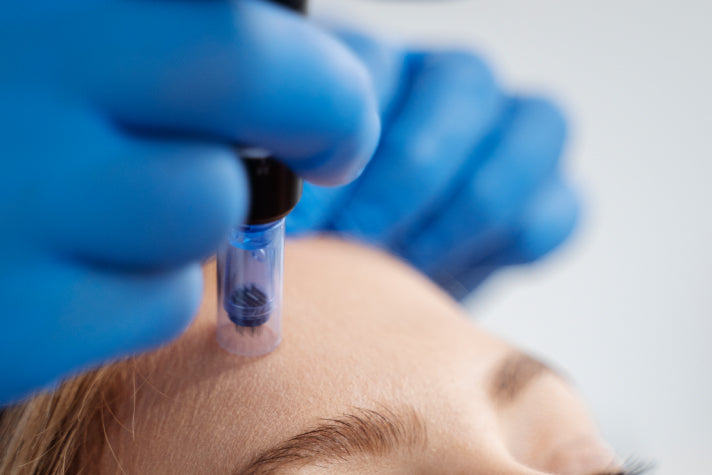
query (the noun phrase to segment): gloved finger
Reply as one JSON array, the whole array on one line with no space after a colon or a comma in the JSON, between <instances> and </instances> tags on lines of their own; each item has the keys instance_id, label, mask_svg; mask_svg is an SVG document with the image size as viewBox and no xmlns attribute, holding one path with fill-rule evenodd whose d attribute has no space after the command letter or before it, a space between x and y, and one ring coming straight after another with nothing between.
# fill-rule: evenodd
<instances>
[{"instance_id":1,"label":"gloved finger","mask_svg":"<svg viewBox=\"0 0 712 475\"><path fill-rule=\"evenodd\" d=\"M206 257L214 251L232 227L245 216L248 197L248 188L242 168L233 151L229 147L191 142L125 139L109 141L84 152L82 158L65 164L62 182L51 183L45 191L44 235L54 251L101 265L135 268L157 268L181 266L190 261ZM82 169L72 174L68 167Z\"/></svg>"},{"instance_id":2,"label":"gloved finger","mask_svg":"<svg viewBox=\"0 0 712 475\"><path fill-rule=\"evenodd\" d=\"M396 104L402 101L409 84L407 73L408 63L405 51L387 42L377 40L359 33L348 31L339 31L338 36L361 61L366 66L378 99L382 123L390 123L389 117ZM333 216L342 212L345 199L352 193L355 183L340 187L324 187L305 183L302 197L298 205L287 217L287 233L292 234L302 234L319 230L324 230L329 227Z\"/></svg>"},{"instance_id":3,"label":"gloved finger","mask_svg":"<svg viewBox=\"0 0 712 475\"><path fill-rule=\"evenodd\" d=\"M420 56L421 65L415 68L411 86L393 122L385 132L374 159L356 183L345 207L346 212L338 214L334 228L367 240L388 244L397 239L417 216L424 212L447 188L466 161L472 148L481 141L499 115L501 97L488 68L475 56L458 52L442 52Z\"/></svg>"},{"instance_id":4,"label":"gloved finger","mask_svg":"<svg viewBox=\"0 0 712 475\"><path fill-rule=\"evenodd\" d=\"M26 395L29 391L55 383L58 376L66 376L100 362L152 348L177 336L185 329L198 308L202 295L202 274L199 264L159 274L121 274L107 273L65 262L51 262L25 258L16 268L18 272L4 276L0 294L4 306L17 309L31 308L34 315L52 315L41 320L41 332L36 326L28 325L22 315L14 315L4 320L3 332L0 336L0 377L4 382L3 395L16 399ZM27 345L18 345L17 342L33 342ZM27 286L32 286L32 292L27 292Z\"/></svg>"},{"instance_id":5,"label":"gloved finger","mask_svg":"<svg viewBox=\"0 0 712 475\"><path fill-rule=\"evenodd\" d=\"M358 58L367 68L376 96L382 121L384 124L389 122L394 111L403 100L409 84L408 78L410 73L409 69L412 65L406 50L394 44L365 35L361 33L342 29L336 32L338 37Z\"/></svg>"},{"instance_id":6,"label":"gloved finger","mask_svg":"<svg viewBox=\"0 0 712 475\"><path fill-rule=\"evenodd\" d=\"M68 32L81 54L75 67L89 69L81 90L89 90L98 104L116 121L125 126L143 131L184 135L266 148L307 179L324 184L341 184L354 178L370 158L378 140L380 125L374 95L366 71L357 59L338 41L288 10L257 0L193 2L116 0L102 5L100 15L93 10L81 31Z\"/></svg>"},{"instance_id":7,"label":"gloved finger","mask_svg":"<svg viewBox=\"0 0 712 475\"><path fill-rule=\"evenodd\" d=\"M561 245L571 234L579 221L580 207L580 201L575 189L570 185L557 176L539 190L518 217L511 241L505 249L487 258L487 262L501 266L531 263L545 256Z\"/></svg>"},{"instance_id":8,"label":"gloved finger","mask_svg":"<svg viewBox=\"0 0 712 475\"><path fill-rule=\"evenodd\" d=\"M428 274L445 269L450 273L463 262L473 259L472 253L476 251L483 257L500 248L501 242L514 219L543 181L552 174L561 154L565 136L565 122L559 109L547 100L536 98L514 100L510 123L503 128L500 140L486 160L449 202L439 210L427 226L414 233L401 252L411 262Z\"/></svg>"},{"instance_id":9,"label":"gloved finger","mask_svg":"<svg viewBox=\"0 0 712 475\"><path fill-rule=\"evenodd\" d=\"M502 241L503 248L483 257L477 252L469 259L463 260L459 268L441 269L433 274L433 279L455 298L462 299L475 289L494 272L504 266L530 263L547 255L568 239L579 221L580 203L576 190L557 175L548 180L525 206L517 220L515 228L510 231L510 238Z\"/></svg>"}]
</instances>

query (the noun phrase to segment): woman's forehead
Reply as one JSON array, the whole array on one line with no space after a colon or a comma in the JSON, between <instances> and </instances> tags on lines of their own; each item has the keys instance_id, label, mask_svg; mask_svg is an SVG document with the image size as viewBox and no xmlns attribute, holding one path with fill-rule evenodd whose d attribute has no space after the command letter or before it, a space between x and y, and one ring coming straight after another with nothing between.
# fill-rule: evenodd
<instances>
[{"instance_id":1,"label":"woman's forehead","mask_svg":"<svg viewBox=\"0 0 712 475\"><path fill-rule=\"evenodd\" d=\"M245 392L241 397L259 402L265 396L252 396L246 387L254 388L256 393L273 393L270 388L278 383L282 389L282 399L293 393L296 399L312 392L341 401L345 397L365 397L371 391L382 393L387 389L404 389L408 384L421 385L424 378L432 380L450 372L465 372L471 376L470 385L487 372L509 347L472 326L463 315L462 311L427 280L395 260L376 251L335 240L302 241L288 246L285 271L284 340L275 352L260 358L240 358L220 350L213 342L215 299L207 299L193 327L174 350L184 360L187 354L200 356L199 363L189 367L204 378L208 367L221 368L220 377L230 381ZM207 295L211 295L214 284L213 269L206 268Z\"/></svg>"},{"instance_id":2,"label":"woman's forehead","mask_svg":"<svg viewBox=\"0 0 712 475\"><path fill-rule=\"evenodd\" d=\"M442 421L453 419L446 407L457 408L475 399L489 397L482 381L510 348L476 329L463 316L460 309L424 278L398 262L375 251L332 240L317 240L288 245L285 272L284 341L274 353L260 358L241 358L223 351L215 341L215 299L206 298L196 321L179 341L145 360L146 383L142 388L136 411L160 416L135 418L138 429L159 439L161 433L176 434L169 440L174 446L201 440L201 435L222 434L215 444L231 451L231 459L248 456L256 449L277 445L286 433L296 433L320 418L346 413L352 408L411 408ZM214 293L214 268L206 266L206 296ZM251 447L234 444L251 439ZM191 433L184 433L183 427L191 427Z\"/></svg>"}]
</instances>

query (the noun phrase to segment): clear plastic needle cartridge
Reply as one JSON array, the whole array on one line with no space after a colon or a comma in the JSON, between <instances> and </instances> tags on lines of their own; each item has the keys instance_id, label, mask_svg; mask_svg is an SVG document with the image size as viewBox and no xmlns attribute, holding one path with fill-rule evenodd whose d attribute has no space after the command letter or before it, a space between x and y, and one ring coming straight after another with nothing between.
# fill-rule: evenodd
<instances>
[{"instance_id":1,"label":"clear plastic needle cartridge","mask_svg":"<svg viewBox=\"0 0 712 475\"><path fill-rule=\"evenodd\" d=\"M273 351L280 343L282 336L282 296L285 232L285 217L297 204L301 195L302 181L285 166L272 158L265 151L257 149L241 149L240 154L247 173L250 186L250 210L247 222L232 230L229 241L218 251L217 270L218 296L217 339L220 345L231 353L244 356L260 356Z\"/></svg>"}]
</instances>

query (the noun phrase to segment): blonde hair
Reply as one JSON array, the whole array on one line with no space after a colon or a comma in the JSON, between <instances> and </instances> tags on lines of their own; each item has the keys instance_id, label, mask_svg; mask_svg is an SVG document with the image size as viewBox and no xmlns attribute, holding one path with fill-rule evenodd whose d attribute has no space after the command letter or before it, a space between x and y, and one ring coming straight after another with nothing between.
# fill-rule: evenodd
<instances>
[{"instance_id":1,"label":"blonde hair","mask_svg":"<svg viewBox=\"0 0 712 475\"><path fill-rule=\"evenodd\" d=\"M80 375L63 383L56 391L38 394L27 401L3 409L0 413L0 472L4 475L42 475L96 473L99 459L106 444L106 424L113 415L113 409L122 397L126 396L127 378L131 377L130 359Z\"/></svg>"}]
</instances>

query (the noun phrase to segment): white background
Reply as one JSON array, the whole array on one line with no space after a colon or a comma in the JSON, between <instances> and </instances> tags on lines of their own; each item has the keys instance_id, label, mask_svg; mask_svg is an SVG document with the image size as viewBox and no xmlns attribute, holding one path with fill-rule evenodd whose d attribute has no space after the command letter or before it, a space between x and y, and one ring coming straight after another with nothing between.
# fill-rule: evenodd
<instances>
[{"instance_id":1,"label":"white background","mask_svg":"<svg viewBox=\"0 0 712 475\"><path fill-rule=\"evenodd\" d=\"M483 0L423 3L314 0L313 11L320 16L340 18L382 35L434 44L460 45L477 49L487 57L501 79L512 89L548 91L564 104L574 125L568 156L570 171L585 195L586 207L583 224L572 243L547 261L531 268L509 271L494 278L471 302L471 310L487 327L563 368L575 381L597 415L604 433L622 455L636 455L656 461L659 474L708 474L712 463L712 348L712 220L708 206L712 203L712 1L625 1Z\"/></svg>"}]
</instances>

